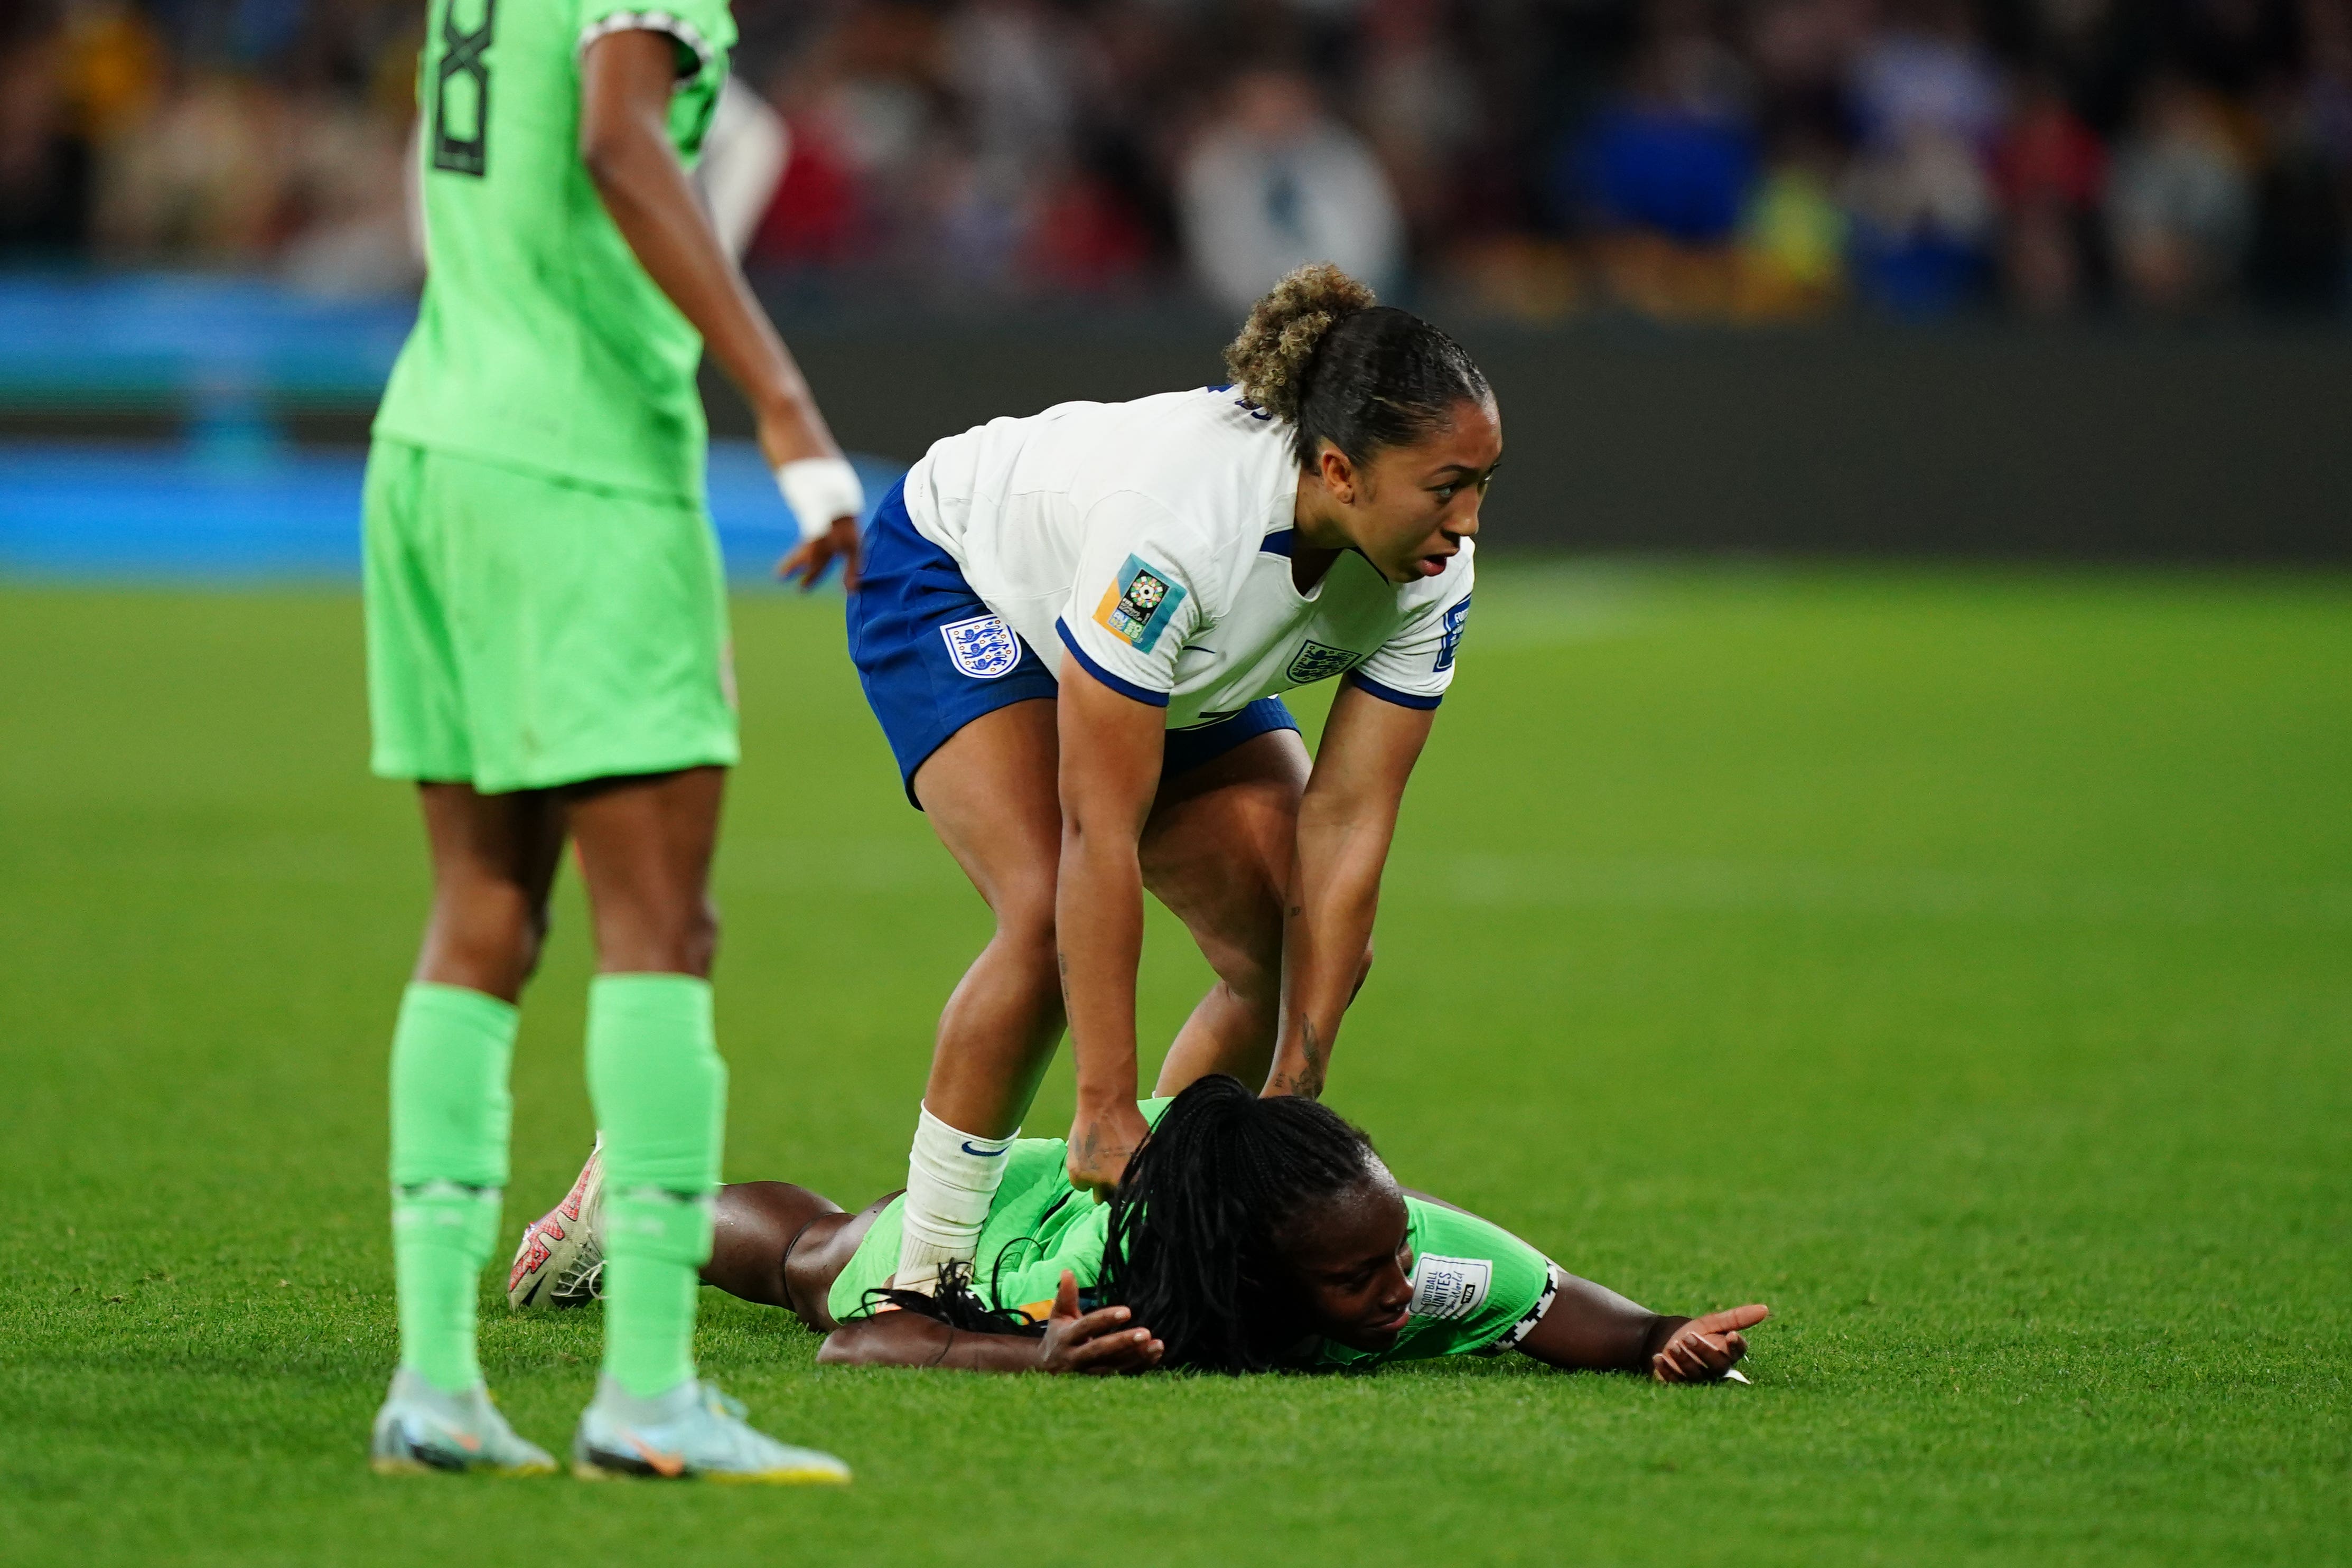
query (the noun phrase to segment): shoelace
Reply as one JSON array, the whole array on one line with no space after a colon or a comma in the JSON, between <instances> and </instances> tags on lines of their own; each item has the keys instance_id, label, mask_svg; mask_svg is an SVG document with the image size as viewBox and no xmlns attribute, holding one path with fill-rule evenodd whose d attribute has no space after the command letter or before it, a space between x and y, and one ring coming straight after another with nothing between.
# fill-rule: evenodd
<instances>
[{"instance_id":1,"label":"shoelace","mask_svg":"<svg viewBox=\"0 0 2352 1568\"><path fill-rule=\"evenodd\" d=\"M583 1266L576 1261L557 1278L551 1293L557 1296L570 1296L584 1291L591 1300L601 1300L601 1279L605 1260L600 1257L593 1262Z\"/></svg>"}]
</instances>

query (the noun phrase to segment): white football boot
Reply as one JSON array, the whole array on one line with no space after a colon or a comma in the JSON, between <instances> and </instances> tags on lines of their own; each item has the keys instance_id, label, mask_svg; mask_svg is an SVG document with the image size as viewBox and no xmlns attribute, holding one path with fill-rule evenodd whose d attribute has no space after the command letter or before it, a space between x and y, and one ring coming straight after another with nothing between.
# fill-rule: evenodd
<instances>
[{"instance_id":1,"label":"white football boot","mask_svg":"<svg viewBox=\"0 0 2352 1568\"><path fill-rule=\"evenodd\" d=\"M404 1367L395 1373L387 1398L374 1420L371 1443L371 1465L377 1473L385 1475L474 1471L515 1476L553 1474L557 1468L551 1456L517 1435L492 1404L482 1383L457 1394L444 1391Z\"/></svg>"},{"instance_id":2,"label":"white football boot","mask_svg":"<svg viewBox=\"0 0 2352 1568\"><path fill-rule=\"evenodd\" d=\"M832 1455L780 1443L747 1425L744 1406L707 1382L689 1379L664 1394L641 1400L609 1377L600 1375L596 1396L581 1418L572 1445L572 1474L583 1479L635 1477L789 1485L845 1485L852 1479L848 1467Z\"/></svg>"},{"instance_id":3,"label":"white football boot","mask_svg":"<svg viewBox=\"0 0 2352 1568\"><path fill-rule=\"evenodd\" d=\"M576 1307L595 1300L600 1293L603 1257L601 1241L603 1173L601 1132L571 1192L551 1210L524 1229L513 1262L507 1293L511 1310L519 1310L533 1306Z\"/></svg>"}]
</instances>

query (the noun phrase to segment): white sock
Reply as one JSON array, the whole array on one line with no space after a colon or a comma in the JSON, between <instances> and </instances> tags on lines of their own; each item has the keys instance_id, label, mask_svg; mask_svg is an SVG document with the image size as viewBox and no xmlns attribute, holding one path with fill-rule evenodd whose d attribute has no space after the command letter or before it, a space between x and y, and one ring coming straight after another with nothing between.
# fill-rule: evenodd
<instances>
[{"instance_id":1,"label":"white sock","mask_svg":"<svg viewBox=\"0 0 2352 1568\"><path fill-rule=\"evenodd\" d=\"M895 1287L928 1292L935 1289L941 1264L974 1259L978 1239L1002 1178L1013 1138L991 1139L962 1132L932 1115L926 1107L921 1110L911 1151L906 1196L902 1210L902 1240Z\"/></svg>"}]
</instances>

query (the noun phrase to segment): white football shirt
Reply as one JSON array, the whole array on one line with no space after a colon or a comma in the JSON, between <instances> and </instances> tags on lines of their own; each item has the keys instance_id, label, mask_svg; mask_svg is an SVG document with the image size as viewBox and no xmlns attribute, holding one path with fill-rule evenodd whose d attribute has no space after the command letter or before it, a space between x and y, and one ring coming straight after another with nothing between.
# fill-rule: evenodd
<instances>
[{"instance_id":1,"label":"white football shirt","mask_svg":"<svg viewBox=\"0 0 2352 1568\"><path fill-rule=\"evenodd\" d=\"M1373 695L1412 707L1433 708L1451 682L1474 580L1470 540L1439 576L1395 585L1354 552L1342 553L1317 585L1302 595L1293 584L1291 555L1297 471L1287 427L1220 387L1112 404L1065 403L1026 418L1001 418L936 443L907 476L904 498L916 530L954 559L975 593L1057 672L1065 657L1076 657L1103 682L1137 700L1166 707L1171 730L1216 722L1259 699L1345 673Z\"/></svg>"}]
</instances>

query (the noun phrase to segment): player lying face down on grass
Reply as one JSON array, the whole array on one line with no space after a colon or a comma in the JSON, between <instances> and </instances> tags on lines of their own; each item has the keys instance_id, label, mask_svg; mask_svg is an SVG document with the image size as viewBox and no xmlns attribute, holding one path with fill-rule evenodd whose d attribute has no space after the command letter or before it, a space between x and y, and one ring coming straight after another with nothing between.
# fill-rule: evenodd
<instances>
[{"instance_id":1,"label":"player lying face down on grass","mask_svg":"<svg viewBox=\"0 0 2352 1568\"><path fill-rule=\"evenodd\" d=\"M1228 1072L1271 1093L1319 1093L1339 1022L1368 970L1378 888L1404 789L1452 675L1469 606L1479 506L1503 451L1499 416L1487 383L1458 343L1326 265L1297 270L1261 300L1225 357L1235 384L1112 404L1065 404L1028 418L1004 418L936 444L877 510L848 614L850 648L909 794L992 910L996 931L944 1009L910 1163L900 1282L927 1289L943 1263L970 1259L1011 1142L1066 1025L1074 1041L1078 1101L1066 1158L1080 1187L1107 1193L1145 1131L1137 1106L1135 986L1147 888L1183 921L1219 978L1180 1032L1158 1083L1165 1095L1210 1072ZM1281 692L1345 676L1312 763Z\"/></svg>"},{"instance_id":2,"label":"player lying face down on grass","mask_svg":"<svg viewBox=\"0 0 2352 1568\"><path fill-rule=\"evenodd\" d=\"M1745 1354L1743 1332L1769 1315L1756 1304L1693 1318L1658 1314L1567 1271L1496 1225L1398 1184L1364 1134L1321 1104L1297 1097L1257 1097L1233 1078L1214 1074L1139 1110L1153 1125L1109 1203L1097 1205L1069 1182L1061 1140L1016 1141L982 1237L977 1266L950 1266L929 1295L890 1289L905 1203L895 1194L852 1215L806 1188L775 1181L727 1185L718 1196L715 1249L702 1279L741 1298L787 1309L826 1337L819 1359L829 1363L1109 1373L1171 1367L1232 1372L1373 1366L1390 1361L1516 1350L1559 1368L1639 1372L1666 1383L1717 1380ZM592 1295L599 1250L601 1169L594 1156L565 1204L533 1228L509 1289L516 1304L580 1302Z\"/></svg>"}]
</instances>

